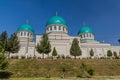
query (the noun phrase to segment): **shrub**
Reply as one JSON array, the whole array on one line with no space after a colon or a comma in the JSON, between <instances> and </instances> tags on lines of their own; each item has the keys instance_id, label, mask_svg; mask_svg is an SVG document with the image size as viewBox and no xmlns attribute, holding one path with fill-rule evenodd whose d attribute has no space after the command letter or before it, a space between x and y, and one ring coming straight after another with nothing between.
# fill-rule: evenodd
<instances>
[{"instance_id":1,"label":"shrub","mask_svg":"<svg viewBox=\"0 0 120 80\"><path fill-rule=\"evenodd\" d=\"M88 68L87 73L92 76L94 74L94 70L93 69L89 69Z\"/></svg>"},{"instance_id":2,"label":"shrub","mask_svg":"<svg viewBox=\"0 0 120 80\"><path fill-rule=\"evenodd\" d=\"M21 56L21 59L25 59L25 56Z\"/></svg>"}]
</instances>

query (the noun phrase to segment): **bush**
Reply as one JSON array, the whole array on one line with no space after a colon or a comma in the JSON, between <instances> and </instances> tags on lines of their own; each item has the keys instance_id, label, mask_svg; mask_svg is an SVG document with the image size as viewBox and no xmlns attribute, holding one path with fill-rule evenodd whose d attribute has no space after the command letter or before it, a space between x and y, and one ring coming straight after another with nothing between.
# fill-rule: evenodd
<instances>
[{"instance_id":1,"label":"bush","mask_svg":"<svg viewBox=\"0 0 120 80\"><path fill-rule=\"evenodd\" d=\"M88 68L87 73L92 76L94 74L94 70L93 69L89 69Z\"/></svg>"},{"instance_id":2,"label":"bush","mask_svg":"<svg viewBox=\"0 0 120 80\"><path fill-rule=\"evenodd\" d=\"M21 59L25 59L25 56L21 56Z\"/></svg>"}]
</instances>

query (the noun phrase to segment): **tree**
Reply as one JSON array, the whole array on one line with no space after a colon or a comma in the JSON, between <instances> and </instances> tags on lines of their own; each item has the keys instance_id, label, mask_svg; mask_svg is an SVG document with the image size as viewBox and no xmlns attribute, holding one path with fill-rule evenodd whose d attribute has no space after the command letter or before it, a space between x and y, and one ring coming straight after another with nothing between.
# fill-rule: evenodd
<instances>
[{"instance_id":1,"label":"tree","mask_svg":"<svg viewBox=\"0 0 120 80\"><path fill-rule=\"evenodd\" d=\"M80 56L82 54L82 50L81 52L78 42L78 41L75 37L73 41L72 40L72 45L70 49L70 53L73 57L74 55L74 57L76 60L76 56Z\"/></svg>"},{"instance_id":2,"label":"tree","mask_svg":"<svg viewBox=\"0 0 120 80\"><path fill-rule=\"evenodd\" d=\"M55 46L52 53L52 56L57 56L57 52Z\"/></svg>"},{"instance_id":3,"label":"tree","mask_svg":"<svg viewBox=\"0 0 120 80\"><path fill-rule=\"evenodd\" d=\"M37 52L43 55L43 59L44 58L44 54L48 54L49 55L50 50L51 52L51 46L48 38L48 34L45 33L42 38L42 39L39 44L37 44L36 48Z\"/></svg>"},{"instance_id":4,"label":"tree","mask_svg":"<svg viewBox=\"0 0 120 80\"><path fill-rule=\"evenodd\" d=\"M110 57L112 56L112 51L110 50L107 51L107 56Z\"/></svg>"},{"instance_id":5,"label":"tree","mask_svg":"<svg viewBox=\"0 0 120 80\"><path fill-rule=\"evenodd\" d=\"M17 35L14 33L13 33L8 40L8 45L7 43L8 47L7 50L9 53L8 57L9 56L10 58L10 53L17 53L19 51L20 47Z\"/></svg>"},{"instance_id":6,"label":"tree","mask_svg":"<svg viewBox=\"0 0 120 80\"><path fill-rule=\"evenodd\" d=\"M94 52L92 48L90 51L90 56L93 57L94 56Z\"/></svg>"},{"instance_id":7,"label":"tree","mask_svg":"<svg viewBox=\"0 0 120 80\"><path fill-rule=\"evenodd\" d=\"M2 70L6 69L8 65L8 61L6 59L5 54L4 56L5 51L2 47L1 45L0 47L0 70Z\"/></svg>"},{"instance_id":8,"label":"tree","mask_svg":"<svg viewBox=\"0 0 120 80\"><path fill-rule=\"evenodd\" d=\"M114 50L113 54L115 58L118 58L117 54Z\"/></svg>"},{"instance_id":9,"label":"tree","mask_svg":"<svg viewBox=\"0 0 120 80\"><path fill-rule=\"evenodd\" d=\"M6 52L7 50L8 38L7 32L5 31L1 33L0 36L0 45Z\"/></svg>"}]
</instances>

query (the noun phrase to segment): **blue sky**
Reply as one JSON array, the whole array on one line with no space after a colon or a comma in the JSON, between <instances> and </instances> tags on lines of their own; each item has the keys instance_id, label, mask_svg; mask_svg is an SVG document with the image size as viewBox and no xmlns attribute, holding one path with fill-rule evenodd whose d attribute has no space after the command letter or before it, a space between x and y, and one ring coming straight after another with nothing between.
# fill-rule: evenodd
<instances>
[{"instance_id":1,"label":"blue sky","mask_svg":"<svg viewBox=\"0 0 120 80\"><path fill-rule=\"evenodd\" d=\"M32 25L35 31L35 34L43 34L45 31L45 26L48 19L55 15L56 11L58 12L59 16L63 17L66 21L68 25L69 35L76 36L77 36L78 30L82 27L83 23L84 22L93 29L95 35L95 39L101 42L104 40L104 42L110 43L113 45L119 45L117 40L120 38L120 0L0 0L0 32L5 31L5 30L10 34L14 32L16 32L17 28L26 22L26 20L29 20L29 24Z\"/></svg>"}]
</instances>

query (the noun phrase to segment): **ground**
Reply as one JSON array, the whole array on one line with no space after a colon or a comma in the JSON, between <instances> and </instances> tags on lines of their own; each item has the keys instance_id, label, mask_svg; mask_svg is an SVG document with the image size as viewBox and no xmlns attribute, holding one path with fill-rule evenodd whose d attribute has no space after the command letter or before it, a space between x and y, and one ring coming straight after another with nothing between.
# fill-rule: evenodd
<instances>
[{"instance_id":1,"label":"ground","mask_svg":"<svg viewBox=\"0 0 120 80\"><path fill-rule=\"evenodd\" d=\"M42 60L44 59L10 59L9 62L9 66L6 71L12 74L10 75L11 79L9 80L33 80L34 77L34 80L47 80L45 79L51 80L55 80L62 79L61 76L64 72L65 76L65 80L71 80L71 78L75 78L76 80L77 74L78 76L80 72L80 67L81 63L82 63L86 64L88 68L90 68L94 70L94 74L93 75L94 79L92 77L92 80L94 80L96 78L100 78L96 80L100 80L103 79L106 75L106 78L120 78L120 59L81 59L83 60L79 59L59 59L55 60L49 59ZM65 70L65 72L62 71L63 67ZM49 76L52 78L45 78ZM83 80L79 78L78 78L77 79L78 80ZM87 79L86 80L91 80L91 78ZM84 79L84 80L86 79L82 78ZM41 77L43 78L40 78Z\"/></svg>"}]
</instances>

